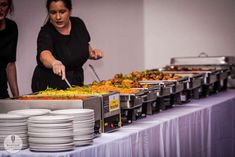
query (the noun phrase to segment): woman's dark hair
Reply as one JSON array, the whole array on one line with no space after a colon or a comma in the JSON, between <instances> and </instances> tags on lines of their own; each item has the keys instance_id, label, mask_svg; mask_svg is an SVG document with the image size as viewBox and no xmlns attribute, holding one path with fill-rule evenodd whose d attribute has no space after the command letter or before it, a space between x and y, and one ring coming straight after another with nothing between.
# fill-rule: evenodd
<instances>
[{"instance_id":1,"label":"woman's dark hair","mask_svg":"<svg viewBox=\"0 0 235 157\"><path fill-rule=\"evenodd\" d=\"M7 0L8 2L9 13L12 14L14 12L14 8L13 1L11 0Z\"/></svg>"},{"instance_id":2,"label":"woman's dark hair","mask_svg":"<svg viewBox=\"0 0 235 157\"><path fill-rule=\"evenodd\" d=\"M54 2L62 1L67 9L70 11L72 10L72 4L71 0L47 0L46 7L49 12L50 6L50 5L53 1Z\"/></svg>"}]
</instances>

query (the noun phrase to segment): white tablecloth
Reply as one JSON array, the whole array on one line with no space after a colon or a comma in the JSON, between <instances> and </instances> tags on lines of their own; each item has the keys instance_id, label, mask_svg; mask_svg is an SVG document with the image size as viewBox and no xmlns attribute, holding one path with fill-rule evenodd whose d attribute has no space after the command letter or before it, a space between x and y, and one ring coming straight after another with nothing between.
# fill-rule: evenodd
<instances>
[{"instance_id":1,"label":"white tablecloth","mask_svg":"<svg viewBox=\"0 0 235 157\"><path fill-rule=\"evenodd\" d=\"M12 156L21 157L235 157L235 90L227 90L229 91L219 93L200 100L194 100L190 103L182 105L178 105L173 108L134 122L130 125L122 127L118 131L111 133L103 133L100 137L95 139L93 145L82 147L78 147L73 151L50 153L31 152L27 149L14 154L11 154L5 151L0 151L0 157Z\"/></svg>"}]
</instances>

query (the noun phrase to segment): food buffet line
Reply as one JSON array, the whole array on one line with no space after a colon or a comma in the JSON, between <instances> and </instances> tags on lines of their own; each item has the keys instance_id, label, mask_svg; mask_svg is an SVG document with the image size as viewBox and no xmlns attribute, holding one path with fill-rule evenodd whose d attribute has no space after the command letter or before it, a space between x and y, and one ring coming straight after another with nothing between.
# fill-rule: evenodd
<instances>
[{"instance_id":1,"label":"food buffet line","mask_svg":"<svg viewBox=\"0 0 235 157\"><path fill-rule=\"evenodd\" d=\"M235 59L234 57L218 56L220 57L180 57L171 59L171 64L162 68L145 70L146 71L136 71L126 74L117 74L111 79L98 82L94 81L92 84L83 86L83 87L74 86L65 90L48 89L40 92L21 96L16 98L0 100L1 109L1 113L13 112L13 110L34 109L49 109L48 115L49 114L57 110L76 109L92 109L94 112L94 125L93 136L89 138L89 143L85 142L83 145L92 144L91 139L96 137L99 138L99 135L105 132L111 132L117 130L124 125L131 125L132 122L145 117L149 115L156 114L165 110L171 109L175 105L181 105L191 101L193 99L197 99L204 98L227 89L227 83L231 73L234 71ZM60 149L34 149L34 151L55 151ZM80 144L75 146L82 146L80 139ZM69 145L68 149L74 148ZM36 121L29 118L29 121ZM66 150L66 147L60 150ZM92 118L87 121L91 122ZM76 116L76 112L72 114ZM29 148L31 148L29 142Z\"/></svg>"}]
</instances>

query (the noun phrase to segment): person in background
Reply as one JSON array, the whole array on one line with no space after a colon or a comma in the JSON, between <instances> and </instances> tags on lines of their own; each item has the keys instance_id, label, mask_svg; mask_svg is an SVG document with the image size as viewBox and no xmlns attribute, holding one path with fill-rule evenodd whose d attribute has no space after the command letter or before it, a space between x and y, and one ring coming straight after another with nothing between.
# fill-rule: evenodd
<instances>
[{"instance_id":1,"label":"person in background","mask_svg":"<svg viewBox=\"0 0 235 157\"><path fill-rule=\"evenodd\" d=\"M93 59L97 60L103 57L102 51L98 49L93 49L89 43L90 41L90 36L88 31L84 23L80 18L71 16L72 6L71 0L47 0L46 6L48 13L49 18L46 23L41 29L38 36L37 41L37 65L34 71L32 82L32 91L36 92L44 90L48 88L64 89L69 88L65 81L65 77L73 85L83 85L84 79L84 75L82 65L89 59Z\"/></svg>"},{"instance_id":2,"label":"person in background","mask_svg":"<svg viewBox=\"0 0 235 157\"><path fill-rule=\"evenodd\" d=\"M19 96L19 93L17 81L16 67L15 63L16 59L16 54L18 35L18 30L17 26L15 22L7 18L8 13L12 13L13 11L13 4L12 0L0 0L0 99L7 98L9 97L8 88L8 82L13 97Z\"/></svg>"}]
</instances>

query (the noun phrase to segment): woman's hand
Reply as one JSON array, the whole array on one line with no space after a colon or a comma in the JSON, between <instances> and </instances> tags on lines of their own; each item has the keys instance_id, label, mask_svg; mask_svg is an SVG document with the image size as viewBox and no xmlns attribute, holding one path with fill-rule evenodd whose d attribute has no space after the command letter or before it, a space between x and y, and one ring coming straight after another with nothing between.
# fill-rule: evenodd
<instances>
[{"instance_id":1,"label":"woman's hand","mask_svg":"<svg viewBox=\"0 0 235 157\"><path fill-rule=\"evenodd\" d=\"M63 78L62 79L63 81L65 78L65 67L62 63L61 61L57 60L55 60L52 64L52 69L54 74L58 75Z\"/></svg>"},{"instance_id":2,"label":"woman's hand","mask_svg":"<svg viewBox=\"0 0 235 157\"><path fill-rule=\"evenodd\" d=\"M65 70L65 66L62 64L63 63L55 58L54 57L50 51L46 50L45 50L41 52L40 55L40 60L43 64L46 67L52 69L53 73L62 77L62 79L63 81L66 77Z\"/></svg>"},{"instance_id":3,"label":"woman's hand","mask_svg":"<svg viewBox=\"0 0 235 157\"><path fill-rule=\"evenodd\" d=\"M89 59L92 59L97 60L102 58L103 56L103 52L101 50L97 49L92 49L90 45L89 48Z\"/></svg>"}]
</instances>

